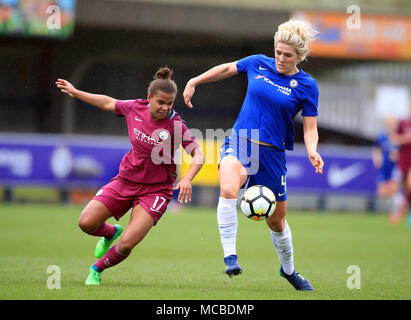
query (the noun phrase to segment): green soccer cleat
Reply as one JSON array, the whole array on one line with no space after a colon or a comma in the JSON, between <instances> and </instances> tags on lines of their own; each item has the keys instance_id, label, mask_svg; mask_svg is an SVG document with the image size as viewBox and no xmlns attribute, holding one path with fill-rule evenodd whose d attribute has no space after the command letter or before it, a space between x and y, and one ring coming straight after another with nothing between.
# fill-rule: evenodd
<instances>
[{"instance_id":1,"label":"green soccer cleat","mask_svg":"<svg viewBox=\"0 0 411 320\"><path fill-rule=\"evenodd\" d=\"M85 285L100 285L101 283L101 272L96 271L92 266L89 271L89 273L87 278L85 281Z\"/></svg>"},{"instance_id":2,"label":"green soccer cleat","mask_svg":"<svg viewBox=\"0 0 411 320\"><path fill-rule=\"evenodd\" d=\"M115 226L116 229L113 237L109 240L108 240L104 237L101 238L98 242L95 249L95 256L96 258L100 258L104 256L110 248L112 242L122 235L123 231L121 225L117 224Z\"/></svg>"}]
</instances>

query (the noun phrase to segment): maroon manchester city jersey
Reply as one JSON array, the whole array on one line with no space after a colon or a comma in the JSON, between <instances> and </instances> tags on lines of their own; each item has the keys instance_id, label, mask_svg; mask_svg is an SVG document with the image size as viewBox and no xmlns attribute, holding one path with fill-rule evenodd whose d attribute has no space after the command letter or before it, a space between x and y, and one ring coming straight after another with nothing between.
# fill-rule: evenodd
<instances>
[{"instance_id":1,"label":"maroon manchester city jersey","mask_svg":"<svg viewBox=\"0 0 411 320\"><path fill-rule=\"evenodd\" d=\"M399 157L398 164L401 170L404 172L408 171L408 170L411 166L411 143L409 144L401 145L399 151ZM405 119L407 120L401 120L398 125L397 132L398 134L403 135L401 134L406 134L410 135L411 133L411 120Z\"/></svg>"},{"instance_id":2,"label":"maroon manchester city jersey","mask_svg":"<svg viewBox=\"0 0 411 320\"><path fill-rule=\"evenodd\" d=\"M145 99L138 99L127 101L117 100L115 106L116 115L126 117L129 138L132 146L130 150L121 161L118 176L127 180L140 183L158 183L167 182L174 183L176 176L176 165L174 161L175 150L181 145L189 155L199 146L189 131L185 123L177 113L172 109L167 118L159 121L150 117L149 101Z\"/></svg>"}]
</instances>

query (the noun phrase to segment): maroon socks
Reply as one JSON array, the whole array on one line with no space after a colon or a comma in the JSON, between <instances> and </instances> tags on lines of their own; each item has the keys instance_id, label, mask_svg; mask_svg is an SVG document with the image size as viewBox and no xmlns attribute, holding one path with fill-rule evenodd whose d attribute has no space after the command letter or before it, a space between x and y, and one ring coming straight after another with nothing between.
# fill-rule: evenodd
<instances>
[{"instance_id":1,"label":"maroon socks","mask_svg":"<svg viewBox=\"0 0 411 320\"><path fill-rule=\"evenodd\" d=\"M87 232L87 234L95 236L103 236L108 240L110 240L114 235L116 229L114 228L116 227L107 223L103 223L103 224L94 230L90 232Z\"/></svg>"},{"instance_id":2,"label":"maroon socks","mask_svg":"<svg viewBox=\"0 0 411 320\"><path fill-rule=\"evenodd\" d=\"M125 259L129 256L129 254L125 255L119 252L117 248L117 243L116 245L109 249L109 251L92 266L95 270L100 272L107 268L111 267L116 265Z\"/></svg>"}]
</instances>

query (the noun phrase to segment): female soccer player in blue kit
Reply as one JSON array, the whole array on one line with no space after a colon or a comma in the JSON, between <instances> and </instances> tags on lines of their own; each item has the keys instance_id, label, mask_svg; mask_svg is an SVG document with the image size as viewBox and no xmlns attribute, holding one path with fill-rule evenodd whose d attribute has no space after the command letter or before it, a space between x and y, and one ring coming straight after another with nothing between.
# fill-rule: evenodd
<instances>
[{"instance_id":1,"label":"female soccer player in blue kit","mask_svg":"<svg viewBox=\"0 0 411 320\"><path fill-rule=\"evenodd\" d=\"M219 169L220 196L217 209L217 216L227 273L230 277L242 273L242 269L238 263L236 251L237 217L236 202L240 187L259 184L267 186L274 192L277 199L277 205L274 213L267 221L273 243L278 254L281 265L279 274L289 281L297 290L312 291L313 289L309 281L303 278L294 268L292 237L290 228L285 218L287 208L286 173L286 163L285 150L292 150L294 141L294 118L298 112L302 111L304 131L304 140L309 160L317 173L322 174L324 163L317 150L318 136L317 124L318 92L316 81L301 69L297 69L297 64L306 58L309 52L308 43L316 38L317 32L306 22L290 20L279 26L274 38L275 59L261 54L246 57L238 61L219 65L188 81L183 94L186 105L193 109L191 101L197 85L221 80L245 72L248 78L248 90L239 115L233 127L232 135L226 138L221 150L221 157Z\"/></svg>"}]
</instances>

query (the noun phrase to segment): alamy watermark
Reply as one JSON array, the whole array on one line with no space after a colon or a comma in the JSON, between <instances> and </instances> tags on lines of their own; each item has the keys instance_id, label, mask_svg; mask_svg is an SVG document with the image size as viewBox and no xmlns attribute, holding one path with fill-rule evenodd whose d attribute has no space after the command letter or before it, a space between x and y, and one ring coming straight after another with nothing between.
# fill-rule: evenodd
<instances>
[{"instance_id":1,"label":"alamy watermark","mask_svg":"<svg viewBox=\"0 0 411 320\"><path fill-rule=\"evenodd\" d=\"M57 289L61 289L61 271L59 266L55 265L49 265L46 270L47 274L51 274L47 279L46 284L48 289L52 290Z\"/></svg>"},{"instance_id":2,"label":"alamy watermark","mask_svg":"<svg viewBox=\"0 0 411 320\"><path fill-rule=\"evenodd\" d=\"M61 29L61 8L57 5L51 5L47 7L46 11L47 15L48 15L46 25L47 23L47 28L50 30L57 30Z\"/></svg>"},{"instance_id":3,"label":"alamy watermark","mask_svg":"<svg viewBox=\"0 0 411 320\"><path fill-rule=\"evenodd\" d=\"M259 153L260 143L250 143L249 139L255 142L260 142L259 129L240 129L236 131L230 129L225 131L222 129L206 129L205 137L199 129L192 129L184 132L181 123L176 122L171 132L163 128L157 129L150 135L148 135L136 128L133 129L135 139L147 144L154 146L151 152L151 158L154 164L183 164L183 159L174 157L174 154L179 145L184 146L185 152L190 155L195 149L197 145L192 139L193 136L196 141L205 143L205 164L215 164L218 159L218 153L221 153L221 157L231 155L239 158L242 163L246 166L249 174L254 174L258 171L259 163ZM215 149L214 144L218 143L222 145L223 141L225 145L220 149Z\"/></svg>"},{"instance_id":4,"label":"alamy watermark","mask_svg":"<svg viewBox=\"0 0 411 320\"><path fill-rule=\"evenodd\" d=\"M351 265L347 267L346 272L347 274L351 274L350 275L347 279L346 284L347 288L351 290L354 289L361 289L361 270L359 266L357 265Z\"/></svg>"},{"instance_id":5,"label":"alamy watermark","mask_svg":"<svg viewBox=\"0 0 411 320\"><path fill-rule=\"evenodd\" d=\"M346 14L350 14L347 18L346 23L346 27L350 30L357 30L361 29L361 10L359 6L357 5L349 5L346 10Z\"/></svg>"}]
</instances>

